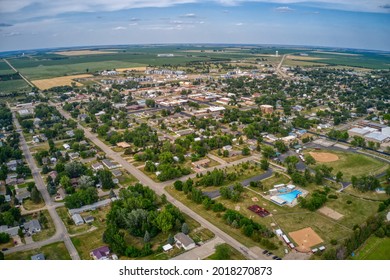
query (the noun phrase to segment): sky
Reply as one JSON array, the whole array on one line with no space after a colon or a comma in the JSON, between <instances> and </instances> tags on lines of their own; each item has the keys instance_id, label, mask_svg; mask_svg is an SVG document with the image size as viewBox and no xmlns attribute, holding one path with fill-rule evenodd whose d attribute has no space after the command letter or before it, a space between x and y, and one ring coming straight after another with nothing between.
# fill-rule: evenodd
<instances>
[{"instance_id":1,"label":"sky","mask_svg":"<svg viewBox=\"0 0 390 280\"><path fill-rule=\"evenodd\" d=\"M258 0L248 1L242 0L72 0L0 0L0 51L22 50L44 48L125 44L202 43L245 44L264 44L322 46L390 51L390 0Z\"/></svg>"}]
</instances>

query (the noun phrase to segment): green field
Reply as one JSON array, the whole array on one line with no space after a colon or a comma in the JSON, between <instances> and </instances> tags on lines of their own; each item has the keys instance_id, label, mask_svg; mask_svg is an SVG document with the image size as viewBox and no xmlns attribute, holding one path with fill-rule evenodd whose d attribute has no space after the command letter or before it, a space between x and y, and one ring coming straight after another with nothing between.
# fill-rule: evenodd
<instances>
[{"instance_id":1,"label":"green field","mask_svg":"<svg viewBox=\"0 0 390 280\"><path fill-rule=\"evenodd\" d=\"M44 255L46 260L69 260L71 259L69 254L63 242L57 242L59 243L55 243L41 247L41 248L28 251L18 252L7 255L6 254L6 259L9 260L30 260L32 256L41 253L45 254Z\"/></svg>"},{"instance_id":2,"label":"green field","mask_svg":"<svg viewBox=\"0 0 390 280\"><path fill-rule=\"evenodd\" d=\"M315 152L326 152L330 153L335 154L339 157L339 160L332 162L325 163L321 163L317 162L317 164L325 164L325 165L333 168L333 172L335 175L338 171L342 171L344 175L343 178L344 181L350 181L352 176L371 175L378 174L385 171L388 167L388 165L378 160L368 156L360 154L344 152L323 150L321 151L312 151Z\"/></svg>"},{"instance_id":3,"label":"green field","mask_svg":"<svg viewBox=\"0 0 390 280\"><path fill-rule=\"evenodd\" d=\"M371 236L362 246L355 254L355 256L351 258L353 259L358 260L390 260L390 238L379 238L375 236Z\"/></svg>"},{"instance_id":4,"label":"green field","mask_svg":"<svg viewBox=\"0 0 390 280\"><path fill-rule=\"evenodd\" d=\"M11 69L7 63L2 60L0 60L0 75L12 74L15 73L13 69Z\"/></svg>"},{"instance_id":5,"label":"green field","mask_svg":"<svg viewBox=\"0 0 390 280\"><path fill-rule=\"evenodd\" d=\"M0 81L0 95L6 93L10 93L16 91L22 91L27 92L31 91L31 87L22 79L17 79L19 80Z\"/></svg>"}]
</instances>

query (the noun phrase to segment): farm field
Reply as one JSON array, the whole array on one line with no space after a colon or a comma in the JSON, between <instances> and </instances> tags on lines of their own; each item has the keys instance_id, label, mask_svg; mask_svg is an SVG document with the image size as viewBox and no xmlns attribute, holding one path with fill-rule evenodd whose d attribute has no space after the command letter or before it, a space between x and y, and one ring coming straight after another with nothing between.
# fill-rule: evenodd
<instances>
[{"instance_id":1,"label":"farm field","mask_svg":"<svg viewBox=\"0 0 390 280\"><path fill-rule=\"evenodd\" d=\"M35 86L42 90L48 89L53 87L62 86L68 85L69 87L74 81L78 87L82 85L81 83L75 81L75 79L92 77L92 75L88 74L82 74L80 75L74 75L58 77L48 79L34 80L31 81Z\"/></svg>"},{"instance_id":2,"label":"farm field","mask_svg":"<svg viewBox=\"0 0 390 280\"><path fill-rule=\"evenodd\" d=\"M17 79L19 80L0 81L0 94L6 93L10 93L16 91L23 91L27 92L31 90L31 87L22 79Z\"/></svg>"},{"instance_id":3,"label":"farm field","mask_svg":"<svg viewBox=\"0 0 390 280\"><path fill-rule=\"evenodd\" d=\"M0 75L4 75L11 74L15 73L13 69L11 69L7 63L2 60L0 60Z\"/></svg>"}]
</instances>

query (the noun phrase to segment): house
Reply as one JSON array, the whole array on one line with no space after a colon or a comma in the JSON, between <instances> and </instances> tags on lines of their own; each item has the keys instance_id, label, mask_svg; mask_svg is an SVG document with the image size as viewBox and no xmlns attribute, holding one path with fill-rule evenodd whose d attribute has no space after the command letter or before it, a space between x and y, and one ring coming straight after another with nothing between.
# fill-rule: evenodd
<instances>
[{"instance_id":1,"label":"house","mask_svg":"<svg viewBox=\"0 0 390 280\"><path fill-rule=\"evenodd\" d=\"M121 167L121 165L117 163L113 163L112 161L108 159L103 159L105 160L102 160L103 165L105 165L108 169L112 169L116 168Z\"/></svg>"},{"instance_id":2,"label":"house","mask_svg":"<svg viewBox=\"0 0 390 280\"><path fill-rule=\"evenodd\" d=\"M104 168L104 167L101 163L97 162L99 163L95 163L91 165L92 169L96 171L101 170L105 169Z\"/></svg>"},{"instance_id":3,"label":"house","mask_svg":"<svg viewBox=\"0 0 390 280\"><path fill-rule=\"evenodd\" d=\"M69 153L69 156L71 160L72 160L76 159L80 157L80 154L77 152L71 152L73 153Z\"/></svg>"},{"instance_id":4,"label":"house","mask_svg":"<svg viewBox=\"0 0 390 280\"><path fill-rule=\"evenodd\" d=\"M70 130L65 132L67 136L72 137L76 136L75 135L73 130Z\"/></svg>"},{"instance_id":5,"label":"house","mask_svg":"<svg viewBox=\"0 0 390 280\"><path fill-rule=\"evenodd\" d=\"M198 168L200 167L198 166L207 167L210 163L211 161L208 159L204 159L194 162L192 162L192 166Z\"/></svg>"},{"instance_id":6,"label":"house","mask_svg":"<svg viewBox=\"0 0 390 280\"><path fill-rule=\"evenodd\" d=\"M57 171L52 171L48 173L48 176L52 178L51 179L54 181L57 177L58 175Z\"/></svg>"},{"instance_id":7,"label":"house","mask_svg":"<svg viewBox=\"0 0 390 280\"><path fill-rule=\"evenodd\" d=\"M130 146L131 145L125 142L120 142L116 144L118 146L116 147L125 148L129 148Z\"/></svg>"},{"instance_id":8,"label":"house","mask_svg":"<svg viewBox=\"0 0 390 280\"><path fill-rule=\"evenodd\" d=\"M31 256L31 260L45 260L45 257L43 253L39 253L39 254Z\"/></svg>"},{"instance_id":9,"label":"house","mask_svg":"<svg viewBox=\"0 0 390 280\"><path fill-rule=\"evenodd\" d=\"M12 160L6 163L8 170L15 171L16 171L18 163L19 164L23 162L20 160Z\"/></svg>"},{"instance_id":10,"label":"house","mask_svg":"<svg viewBox=\"0 0 390 280\"><path fill-rule=\"evenodd\" d=\"M260 109L263 114L272 114L273 112L273 107L272 105L268 105L264 104L265 105L260 105Z\"/></svg>"},{"instance_id":11,"label":"house","mask_svg":"<svg viewBox=\"0 0 390 280\"><path fill-rule=\"evenodd\" d=\"M68 144L63 144L63 147L67 150L71 149L70 148L70 145Z\"/></svg>"},{"instance_id":12,"label":"house","mask_svg":"<svg viewBox=\"0 0 390 280\"><path fill-rule=\"evenodd\" d=\"M176 245L178 248L182 248L186 250L189 250L195 247L196 246L194 241L188 236L185 234L181 232L175 235L174 238Z\"/></svg>"},{"instance_id":13,"label":"house","mask_svg":"<svg viewBox=\"0 0 390 280\"><path fill-rule=\"evenodd\" d=\"M88 224L93 222L94 221L94 217L92 216L88 216L84 218L85 223L89 223Z\"/></svg>"},{"instance_id":14,"label":"house","mask_svg":"<svg viewBox=\"0 0 390 280\"><path fill-rule=\"evenodd\" d=\"M79 214L88 211L92 211L110 204L114 199L104 199L106 200L99 201L89 205L85 205L80 208L70 209L68 211L71 216L75 214Z\"/></svg>"},{"instance_id":15,"label":"house","mask_svg":"<svg viewBox=\"0 0 390 280\"><path fill-rule=\"evenodd\" d=\"M73 222L74 220L75 225L80 225L84 224L84 221L80 214L74 214L72 217Z\"/></svg>"},{"instance_id":16,"label":"house","mask_svg":"<svg viewBox=\"0 0 390 280\"><path fill-rule=\"evenodd\" d=\"M9 234L9 236L13 237L18 235L19 229L20 229L19 226L13 227L9 227L6 225L1 225L0 228L0 233L5 233Z\"/></svg>"},{"instance_id":17,"label":"house","mask_svg":"<svg viewBox=\"0 0 390 280\"><path fill-rule=\"evenodd\" d=\"M23 226L26 233L33 234L41 231L41 226L38 220L34 219L30 221L25 223L24 224Z\"/></svg>"},{"instance_id":18,"label":"house","mask_svg":"<svg viewBox=\"0 0 390 280\"><path fill-rule=\"evenodd\" d=\"M119 170L113 170L110 172L114 175L112 176L118 177L122 175L122 172Z\"/></svg>"},{"instance_id":19,"label":"house","mask_svg":"<svg viewBox=\"0 0 390 280\"><path fill-rule=\"evenodd\" d=\"M223 146L222 149L228 151L232 150L232 146L230 145L225 145L227 146Z\"/></svg>"},{"instance_id":20,"label":"house","mask_svg":"<svg viewBox=\"0 0 390 280\"><path fill-rule=\"evenodd\" d=\"M90 252L90 256L95 260L109 260L109 257L110 251L108 246L103 246L101 247L96 249Z\"/></svg>"},{"instance_id":21,"label":"house","mask_svg":"<svg viewBox=\"0 0 390 280\"><path fill-rule=\"evenodd\" d=\"M17 188L15 197L21 204L23 201L23 200L31 197L31 194L28 190L24 189L18 189Z\"/></svg>"}]
</instances>

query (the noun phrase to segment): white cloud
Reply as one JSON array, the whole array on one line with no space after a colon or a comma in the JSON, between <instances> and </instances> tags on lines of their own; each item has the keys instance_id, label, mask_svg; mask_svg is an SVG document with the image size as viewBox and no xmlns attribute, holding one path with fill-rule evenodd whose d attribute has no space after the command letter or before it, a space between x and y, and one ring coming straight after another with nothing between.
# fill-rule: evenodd
<instances>
[{"instance_id":1,"label":"white cloud","mask_svg":"<svg viewBox=\"0 0 390 280\"><path fill-rule=\"evenodd\" d=\"M112 29L114 30L126 30L127 28L123 26L118 26L114 28Z\"/></svg>"},{"instance_id":2,"label":"white cloud","mask_svg":"<svg viewBox=\"0 0 390 280\"><path fill-rule=\"evenodd\" d=\"M3 36L8 37L20 36L22 34L19 32L7 32L9 33L4 33Z\"/></svg>"},{"instance_id":3,"label":"white cloud","mask_svg":"<svg viewBox=\"0 0 390 280\"><path fill-rule=\"evenodd\" d=\"M234 24L237 26L242 26L244 24L241 22Z\"/></svg>"},{"instance_id":4,"label":"white cloud","mask_svg":"<svg viewBox=\"0 0 390 280\"><path fill-rule=\"evenodd\" d=\"M279 7L275 8L276 11L284 13L291 12L295 10L286 6L281 6L283 7Z\"/></svg>"},{"instance_id":5,"label":"white cloud","mask_svg":"<svg viewBox=\"0 0 390 280\"><path fill-rule=\"evenodd\" d=\"M23 11L24 15L31 17L48 16L54 16L59 14L75 12L105 12L136 8L161 7L168 7L182 4L195 3L205 3L201 0L112 0L58 0L53 1L41 0L0 0L0 14L5 14ZM224 0L207 0L213 2L226 6L233 6L242 4L246 2L259 2L281 4L286 5L300 3L314 7L323 7L341 10L379 12L388 12L389 8L389 0L311 0ZM187 16L196 15L192 13L188 13Z\"/></svg>"},{"instance_id":6,"label":"white cloud","mask_svg":"<svg viewBox=\"0 0 390 280\"><path fill-rule=\"evenodd\" d=\"M187 17L192 18L196 17L196 14L192 13L188 13L182 16L183 17Z\"/></svg>"}]
</instances>

